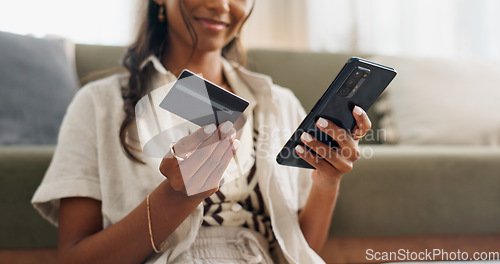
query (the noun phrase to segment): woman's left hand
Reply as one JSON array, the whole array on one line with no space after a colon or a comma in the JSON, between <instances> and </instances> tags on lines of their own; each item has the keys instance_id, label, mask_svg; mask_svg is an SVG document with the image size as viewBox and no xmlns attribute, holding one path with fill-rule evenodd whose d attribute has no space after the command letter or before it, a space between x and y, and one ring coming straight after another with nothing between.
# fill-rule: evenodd
<instances>
[{"instance_id":1,"label":"woman's left hand","mask_svg":"<svg viewBox=\"0 0 500 264\"><path fill-rule=\"evenodd\" d=\"M302 134L301 139L305 145L315 152L312 152L299 145L295 148L298 155L311 165L316 168L313 173L313 184L317 187L326 191L331 191L337 189L342 176L353 169L353 162L357 160L360 155L359 146L359 139L363 137L371 128L371 123L365 111L357 105L353 110L353 115L357 124L350 133L336 125L331 121L321 118L316 123L317 127L334 139L339 145L338 149L332 148L316 139L315 137L305 132Z\"/></svg>"}]
</instances>

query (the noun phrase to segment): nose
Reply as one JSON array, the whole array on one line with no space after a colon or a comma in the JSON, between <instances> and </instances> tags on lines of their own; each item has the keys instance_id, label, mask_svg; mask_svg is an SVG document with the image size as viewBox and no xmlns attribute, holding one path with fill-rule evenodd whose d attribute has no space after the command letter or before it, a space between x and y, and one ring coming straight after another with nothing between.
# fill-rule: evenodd
<instances>
[{"instance_id":1,"label":"nose","mask_svg":"<svg viewBox=\"0 0 500 264\"><path fill-rule=\"evenodd\" d=\"M208 9L216 11L218 13L224 13L229 12L230 8L229 5L229 1L231 0L206 0L206 6Z\"/></svg>"}]
</instances>

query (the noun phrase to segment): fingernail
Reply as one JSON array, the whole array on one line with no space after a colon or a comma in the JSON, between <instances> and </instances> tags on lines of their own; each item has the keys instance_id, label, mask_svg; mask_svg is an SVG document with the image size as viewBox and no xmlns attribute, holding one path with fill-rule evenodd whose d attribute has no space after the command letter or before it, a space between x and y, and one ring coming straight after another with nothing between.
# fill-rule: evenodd
<instances>
[{"instance_id":1,"label":"fingernail","mask_svg":"<svg viewBox=\"0 0 500 264\"><path fill-rule=\"evenodd\" d=\"M325 128L329 125L328 124L327 120L323 118L319 118L317 122L317 125L323 128Z\"/></svg>"},{"instance_id":2,"label":"fingernail","mask_svg":"<svg viewBox=\"0 0 500 264\"><path fill-rule=\"evenodd\" d=\"M233 125L232 122L228 121L227 121L223 123L221 127L221 132L226 133L228 133L231 129L232 127L233 129Z\"/></svg>"},{"instance_id":3,"label":"fingernail","mask_svg":"<svg viewBox=\"0 0 500 264\"><path fill-rule=\"evenodd\" d=\"M240 141L241 140L235 139L232 144L232 147L234 151L236 151L240 143Z\"/></svg>"},{"instance_id":4,"label":"fingernail","mask_svg":"<svg viewBox=\"0 0 500 264\"><path fill-rule=\"evenodd\" d=\"M230 133L229 134L229 138L230 136L231 140L234 140L236 136L236 130L233 128L232 128Z\"/></svg>"},{"instance_id":5,"label":"fingernail","mask_svg":"<svg viewBox=\"0 0 500 264\"><path fill-rule=\"evenodd\" d=\"M311 139L313 139L311 135L305 132L303 132L301 136L301 140L302 138L305 142L309 142L313 140Z\"/></svg>"},{"instance_id":6,"label":"fingernail","mask_svg":"<svg viewBox=\"0 0 500 264\"><path fill-rule=\"evenodd\" d=\"M211 134L216 130L216 126L214 124L210 124L208 125L204 128L204 132L207 134Z\"/></svg>"},{"instance_id":7,"label":"fingernail","mask_svg":"<svg viewBox=\"0 0 500 264\"><path fill-rule=\"evenodd\" d=\"M300 152L298 153L303 154L305 151L304 147L300 146L302 145L297 145L295 148L297 152Z\"/></svg>"},{"instance_id":8,"label":"fingernail","mask_svg":"<svg viewBox=\"0 0 500 264\"><path fill-rule=\"evenodd\" d=\"M361 116L363 112L363 111L359 106L355 106L354 109L354 113L359 116Z\"/></svg>"}]
</instances>

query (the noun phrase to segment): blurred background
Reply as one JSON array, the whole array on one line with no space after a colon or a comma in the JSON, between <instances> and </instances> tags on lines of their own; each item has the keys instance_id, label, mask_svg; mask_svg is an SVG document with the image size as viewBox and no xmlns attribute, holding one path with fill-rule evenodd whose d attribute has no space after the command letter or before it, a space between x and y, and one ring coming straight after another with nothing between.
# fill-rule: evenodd
<instances>
[{"instance_id":1,"label":"blurred background","mask_svg":"<svg viewBox=\"0 0 500 264\"><path fill-rule=\"evenodd\" d=\"M242 33L242 39L248 50L247 68L271 76L275 83L291 89L307 111L312 107L350 56L358 56L396 68L398 74L386 91L368 112L373 128L364 139L361 149L366 156L359 159L351 172L344 177L327 244L321 254L328 263L367 263L365 250L396 251L401 248L416 252L438 248L450 252L498 252L500 248L500 119L500 10L500 0L256 0L255 8ZM0 206L3 210L0 219L0 263L56 263L57 231L32 208L30 201L52 158L61 121L71 100L80 87L89 80L89 74L111 68L117 70L126 47L133 40L138 15L145 0L90 0L82 1L44 0L4 1L0 1ZM494 259L499 254L486 257Z\"/></svg>"},{"instance_id":2,"label":"blurred background","mask_svg":"<svg viewBox=\"0 0 500 264\"><path fill-rule=\"evenodd\" d=\"M500 15L500 1L494 0L354 0L257 0L254 12L248 22L243 37L248 48L264 48L343 52L357 52L377 54L452 57L478 57L492 59L500 59ZM76 1L50 0L43 1L27 0L25 1L1 1L0 6L0 31L39 36L55 35L67 38L76 43L108 45L128 45L133 37L136 19L140 4L138 0Z\"/></svg>"}]
</instances>

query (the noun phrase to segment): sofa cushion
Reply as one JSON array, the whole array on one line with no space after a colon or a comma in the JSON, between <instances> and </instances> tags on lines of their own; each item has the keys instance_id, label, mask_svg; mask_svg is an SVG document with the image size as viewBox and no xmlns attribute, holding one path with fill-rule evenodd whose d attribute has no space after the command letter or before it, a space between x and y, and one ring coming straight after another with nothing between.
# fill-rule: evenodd
<instances>
[{"instance_id":1,"label":"sofa cushion","mask_svg":"<svg viewBox=\"0 0 500 264\"><path fill-rule=\"evenodd\" d=\"M78 84L74 66L70 64L67 58L63 41L55 39L42 39L0 32L0 49L3 53L0 57L0 126L2 130L0 137L0 145L23 144L55 144L60 124L67 107L77 88Z\"/></svg>"},{"instance_id":2,"label":"sofa cushion","mask_svg":"<svg viewBox=\"0 0 500 264\"><path fill-rule=\"evenodd\" d=\"M386 132L388 143L413 144L471 145L500 145L500 96L500 85L497 81L497 76L500 76L500 64L491 62L468 60L390 57L376 57L375 61L397 68L398 74L388 89L387 104L384 110L389 112L381 122L381 126Z\"/></svg>"},{"instance_id":3,"label":"sofa cushion","mask_svg":"<svg viewBox=\"0 0 500 264\"><path fill-rule=\"evenodd\" d=\"M57 229L47 221L41 217L36 210L34 210L30 202L46 171L52 158L55 146L2 146L0 149L0 208L5 211L0 218L0 251L5 249L36 248L53 248L57 247ZM3 259L0 255L0 263L14 263Z\"/></svg>"},{"instance_id":4,"label":"sofa cushion","mask_svg":"<svg viewBox=\"0 0 500 264\"><path fill-rule=\"evenodd\" d=\"M121 60L126 51L126 47L120 46L106 46L98 45L76 44L75 47L75 56L77 72L79 78L82 86L89 82L106 77L119 72L124 72L125 70L121 64Z\"/></svg>"}]
</instances>

